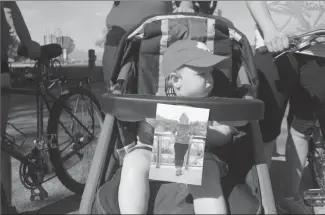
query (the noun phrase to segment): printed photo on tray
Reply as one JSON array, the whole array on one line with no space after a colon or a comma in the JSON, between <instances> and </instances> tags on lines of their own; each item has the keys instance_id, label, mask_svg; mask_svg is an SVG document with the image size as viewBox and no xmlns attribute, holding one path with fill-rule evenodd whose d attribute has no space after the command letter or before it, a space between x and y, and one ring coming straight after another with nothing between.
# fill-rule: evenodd
<instances>
[{"instance_id":1,"label":"printed photo on tray","mask_svg":"<svg viewBox=\"0 0 325 215\"><path fill-rule=\"evenodd\" d=\"M205 142L207 126L209 114L209 109L189 107L185 106L175 105L157 104L154 138L153 151L150 169L149 178L153 180L162 181L181 183L186 184L201 185L204 155Z\"/></svg>"}]
</instances>

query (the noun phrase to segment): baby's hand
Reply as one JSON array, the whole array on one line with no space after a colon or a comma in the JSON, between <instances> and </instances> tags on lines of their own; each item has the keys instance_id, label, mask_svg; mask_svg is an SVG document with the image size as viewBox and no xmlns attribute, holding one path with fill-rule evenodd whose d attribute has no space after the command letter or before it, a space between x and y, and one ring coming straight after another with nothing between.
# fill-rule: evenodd
<instances>
[{"instance_id":1,"label":"baby's hand","mask_svg":"<svg viewBox=\"0 0 325 215\"><path fill-rule=\"evenodd\" d=\"M220 146L225 144L231 141L232 139L232 132L234 130L230 127L226 125L221 124L215 121L213 121L211 125L208 125L207 130L207 144L216 146Z\"/></svg>"}]
</instances>

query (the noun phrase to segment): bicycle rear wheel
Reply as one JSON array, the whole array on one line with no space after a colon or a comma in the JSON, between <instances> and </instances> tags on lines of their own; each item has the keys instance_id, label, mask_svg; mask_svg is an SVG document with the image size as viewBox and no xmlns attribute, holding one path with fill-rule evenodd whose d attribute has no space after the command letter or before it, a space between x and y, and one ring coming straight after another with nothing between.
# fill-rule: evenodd
<instances>
[{"instance_id":1,"label":"bicycle rear wheel","mask_svg":"<svg viewBox=\"0 0 325 215\"><path fill-rule=\"evenodd\" d=\"M321 136L319 128L315 128L309 144L309 152L308 157L309 167L311 171L311 175L314 183L317 187L323 189L321 190L325 190L325 143Z\"/></svg>"},{"instance_id":2,"label":"bicycle rear wheel","mask_svg":"<svg viewBox=\"0 0 325 215\"><path fill-rule=\"evenodd\" d=\"M82 87L75 87L64 91L54 104L52 108L48 124L49 151L50 159L54 167L55 173L64 186L76 194L82 195L89 171L91 163L97 144L97 140L104 117L97 99L90 91Z\"/></svg>"}]
</instances>

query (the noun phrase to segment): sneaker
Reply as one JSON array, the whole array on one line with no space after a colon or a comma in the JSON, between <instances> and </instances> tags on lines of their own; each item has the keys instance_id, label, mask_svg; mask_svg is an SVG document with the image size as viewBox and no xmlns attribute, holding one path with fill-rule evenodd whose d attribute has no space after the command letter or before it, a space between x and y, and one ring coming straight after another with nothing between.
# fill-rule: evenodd
<instances>
[{"instance_id":1,"label":"sneaker","mask_svg":"<svg viewBox=\"0 0 325 215\"><path fill-rule=\"evenodd\" d=\"M180 174L180 169L178 167L176 171L176 176L179 176Z\"/></svg>"},{"instance_id":2,"label":"sneaker","mask_svg":"<svg viewBox=\"0 0 325 215\"><path fill-rule=\"evenodd\" d=\"M179 175L183 175L183 170L181 168L179 171Z\"/></svg>"},{"instance_id":3,"label":"sneaker","mask_svg":"<svg viewBox=\"0 0 325 215\"><path fill-rule=\"evenodd\" d=\"M280 214L286 214L286 212L289 214L315 214L313 207L309 206L305 203L304 199L299 196L294 196L296 197L291 197L285 198L280 202L277 205L277 210L283 212Z\"/></svg>"}]
</instances>

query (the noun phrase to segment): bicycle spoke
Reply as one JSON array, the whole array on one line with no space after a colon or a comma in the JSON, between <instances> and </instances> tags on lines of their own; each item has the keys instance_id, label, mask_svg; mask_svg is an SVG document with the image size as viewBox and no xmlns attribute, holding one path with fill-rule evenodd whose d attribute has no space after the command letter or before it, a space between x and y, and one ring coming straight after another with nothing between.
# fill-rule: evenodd
<instances>
[{"instance_id":1,"label":"bicycle spoke","mask_svg":"<svg viewBox=\"0 0 325 215\"><path fill-rule=\"evenodd\" d=\"M70 152L63 157L62 156L61 163L63 163L68 160L74 155L76 154L76 151L74 150ZM89 144L87 143L81 143L83 144L78 144L78 151L80 151L80 149L85 148L83 147Z\"/></svg>"},{"instance_id":2,"label":"bicycle spoke","mask_svg":"<svg viewBox=\"0 0 325 215\"><path fill-rule=\"evenodd\" d=\"M74 110L74 114L76 114L78 106L79 101L79 97L78 96L77 101ZM72 132L75 125L75 120L72 120L72 123L70 127L70 129Z\"/></svg>"},{"instance_id":3,"label":"bicycle spoke","mask_svg":"<svg viewBox=\"0 0 325 215\"><path fill-rule=\"evenodd\" d=\"M65 133L69 135L72 140L73 138L73 136L68 132L68 128L67 130L61 121L59 121L59 126L60 124L63 129L64 129Z\"/></svg>"},{"instance_id":4,"label":"bicycle spoke","mask_svg":"<svg viewBox=\"0 0 325 215\"><path fill-rule=\"evenodd\" d=\"M90 102L90 106L92 107L88 108L88 112L91 118L92 126L92 130L96 129L94 128L95 126L94 122L95 122L94 116L93 112L94 114L94 106L92 102ZM83 94L82 97L84 98ZM84 104L88 106L87 107L89 106L86 104Z\"/></svg>"},{"instance_id":5,"label":"bicycle spoke","mask_svg":"<svg viewBox=\"0 0 325 215\"><path fill-rule=\"evenodd\" d=\"M60 149L60 153L61 153L67 149L67 148L73 144L73 141L70 142L70 143L61 150ZM67 141L61 144L59 145L64 145L62 144L69 142Z\"/></svg>"},{"instance_id":6,"label":"bicycle spoke","mask_svg":"<svg viewBox=\"0 0 325 215\"><path fill-rule=\"evenodd\" d=\"M67 111L69 113L70 117L71 117L77 122L78 122L79 125L86 131L87 131L88 134L91 135L91 132L87 129L89 128L85 127L82 123L81 124L79 120L68 108L64 107L63 109Z\"/></svg>"}]
</instances>

